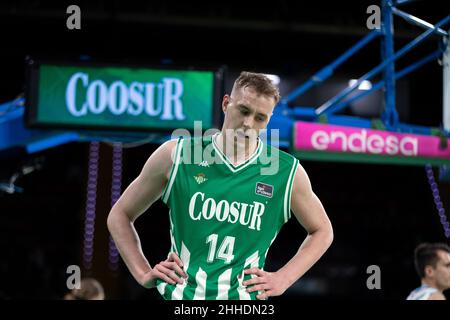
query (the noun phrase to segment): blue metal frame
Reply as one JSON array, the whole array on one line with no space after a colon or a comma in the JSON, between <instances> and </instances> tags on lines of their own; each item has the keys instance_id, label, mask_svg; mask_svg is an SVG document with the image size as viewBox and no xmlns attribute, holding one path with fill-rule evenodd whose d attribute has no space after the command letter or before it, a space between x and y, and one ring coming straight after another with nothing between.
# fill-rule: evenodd
<instances>
[{"instance_id":1,"label":"blue metal frame","mask_svg":"<svg viewBox=\"0 0 450 320\"><path fill-rule=\"evenodd\" d=\"M315 74L307 81L292 92L284 98L282 99L281 104L284 105L289 103L293 101L305 92L320 83L324 81L332 75L333 75L334 70L347 60L353 55L369 43L376 38L381 35L379 30L375 29L368 34L362 39L327 66L322 69Z\"/></svg>"},{"instance_id":2,"label":"blue metal frame","mask_svg":"<svg viewBox=\"0 0 450 320\"><path fill-rule=\"evenodd\" d=\"M394 7L392 7L392 13L393 13L411 23L423 28L428 29L433 29L433 25L432 24L425 21L410 14L404 12ZM440 28L438 28L432 32L442 36L448 37L450 35L446 31Z\"/></svg>"},{"instance_id":3,"label":"blue metal frame","mask_svg":"<svg viewBox=\"0 0 450 320\"><path fill-rule=\"evenodd\" d=\"M410 3L418 0L396 0L395 3L396 6L398 6Z\"/></svg>"},{"instance_id":4,"label":"blue metal frame","mask_svg":"<svg viewBox=\"0 0 450 320\"><path fill-rule=\"evenodd\" d=\"M397 80L408 74L421 67L427 63L437 59L442 55L442 50L438 49L420 60L406 67L400 71L395 74L395 80ZM335 113L345 108L351 103L364 97L384 87L384 80L382 80L372 85L372 88L369 90L363 91L348 99L344 101L337 103L334 108Z\"/></svg>"},{"instance_id":5,"label":"blue metal frame","mask_svg":"<svg viewBox=\"0 0 450 320\"><path fill-rule=\"evenodd\" d=\"M323 114L333 114L336 110L335 108L336 104L356 89L362 82L371 78L383 70L389 65L419 44L432 35L434 30L444 25L450 21L450 15L449 15L438 23L434 28L426 31L419 36L403 47L396 53L390 56L385 60L377 66L358 79L357 82L342 91L334 97L326 102L316 110L316 114L319 116ZM396 74L392 72L394 70L389 70L388 72L384 72L385 80L383 81L391 81L392 86L392 80ZM390 123L385 123L388 128ZM389 49L385 49L385 51L389 52ZM390 94L389 88L388 90L385 90ZM390 103L392 103L392 99L389 99ZM395 102L394 107L395 109Z\"/></svg>"},{"instance_id":6,"label":"blue metal frame","mask_svg":"<svg viewBox=\"0 0 450 320\"><path fill-rule=\"evenodd\" d=\"M382 61L387 61L383 71L385 92L384 90L385 102L385 110L382 114L381 117L386 127L393 128L397 127L398 121L398 114L396 110L395 99L396 101L395 71L394 59L389 59L394 56L394 51L393 34L394 34L392 10L392 0L382 0L382 23L381 27L383 35L382 41L381 52Z\"/></svg>"},{"instance_id":7,"label":"blue metal frame","mask_svg":"<svg viewBox=\"0 0 450 320\"><path fill-rule=\"evenodd\" d=\"M446 48L442 47L414 63L395 73L395 61L434 34L441 36L448 40L449 33L440 28L450 22L450 14L434 25L400 10L395 7L412 2L408 0L381 0L382 8L382 21L381 30L373 30L335 60L322 69L280 101L279 106L280 111L275 113L276 117L272 118L273 127L279 125L281 139L289 142L291 133L285 128L292 128L293 119L300 119L308 121L325 121L329 123L358 127L370 128L373 124L372 120L355 117L335 115L337 112L347 107L350 103L362 98L375 91L384 87L385 109L381 116L383 129L392 131L431 135L436 133L436 128L400 123L395 103L395 81L431 61L440 58ZM382 36L381 63L358 79L354 84L346 88L317 108L298 106L288 109L288 104L292 102L302 94L331 76L334 70L362 48L380 35ZM427 30L396 52L394 52L393 29L393 14ZM349 99L345 99L349 94L356 90L363 81L368 80L383 71L383 80L373 85L371 89L357 94ZM450 136L449 132L441 128L439 134ZM278 117L282 117L284 119L273 121Z\"/></svg>"},{"instance_id":8,"label":"blue metal frame","mask_svg":"<svg viewBox=\"0 0 450 320\"><path fill-rule=\"evenodd\" d=\"M149 133L143 133L131 132L121 133L105 131L70 131L39 129L29 129L24 126L24 99L21 98L4 104L0 104L0 151L12 148L21 148L29 154L31 154L71 142L82 141L99 141L112 142L119 141L127 143L132 142L141 141L161 143L170 139L169 135L161 133L153 133L150 138Z\"/></svg>"}]
</instances>

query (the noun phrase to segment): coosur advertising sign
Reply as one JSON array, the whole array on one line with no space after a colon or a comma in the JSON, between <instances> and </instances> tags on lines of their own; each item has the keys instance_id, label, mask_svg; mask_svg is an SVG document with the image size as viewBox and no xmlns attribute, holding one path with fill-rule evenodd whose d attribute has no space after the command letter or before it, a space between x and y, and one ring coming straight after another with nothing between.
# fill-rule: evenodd
<instances>
[{"instance_id":1,"label":"coosur advertising sign","mask_svg":"<svg viewBox=\"0 0 450 320\"><path fill-rule=\"evenodd\" d=\"M30 70L27 103L28 111L27 124L31 126L69 128L116 129L141 130L152 129L167 130L181 128L194 129L194 121L201 121L203 129L213 127L214 117L214 108L221 109L216 103L215 95L218 87L215 71L185 70L170 70L108 66L87 66L40 64Z\"/></svg>"}]
</instances>

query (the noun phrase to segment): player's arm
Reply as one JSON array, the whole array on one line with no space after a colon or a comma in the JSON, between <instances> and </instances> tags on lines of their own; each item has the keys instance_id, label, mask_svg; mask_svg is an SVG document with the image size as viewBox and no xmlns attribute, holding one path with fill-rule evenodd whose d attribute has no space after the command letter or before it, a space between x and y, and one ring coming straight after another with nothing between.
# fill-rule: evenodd
<instances>
[{"instance_id":1,"label":"player's arm","mask_svg":"<svg viewBox=\"0 0 450 320\"><path fill-rule=\"evenodd\" d=\"M245 271L246 273L258 275L252 280L245 281L243 285L255 285L247 290L250 292L261 290L267 290L256 297L259 299L264 299L270 296L275 296L280 295L310 269L326 251L331 244L333 239L333 232L331 224L323 207L320 201L313 191L308 177L303 167L299 165L294 178L291 197L291 209L297 219L306 230L308 234L293 258L288 261L281 269L273 273L254 268Z\"/></svg>"},{"instance_id":2,"label":"player's arm","mask_svg":"<svg viewBox=\"0 0 450 320\"><path fill-rule=\"evenodd\" d=\"M143 254L139 238L134 226L134 221L154 203L161 195L167 183L172 163L172 153L175 149L176 141L172 140L162 145L150 156L139 175L128 187L110 211L107 221L108 228L113 238L121 256L125 263L136 280L142 285L149 287L154 287L156 278L162 279L172 284L176 281L182 281L172 272L175 271L181 275L185 275L179 267L181 263L180 259L174 254L167 260L159 264L152 268Z\"/></svg>"},{"instance_id":3,"label":"player's arm","mask_svg":"<svg viewBox=\"0 0 450 320\"><path fill-rule=\"evenodd\" d=\"M283 267L279 271L287 281L287 287L289 287L308 271L314 265L330 246L333 240L333 231L331 223L320 200L313 191L307 173L300 164L295 175L291 200L291 209L300 224L304 227L308 234L298 250L295 256Z\"/></svg>"}]
</instances>

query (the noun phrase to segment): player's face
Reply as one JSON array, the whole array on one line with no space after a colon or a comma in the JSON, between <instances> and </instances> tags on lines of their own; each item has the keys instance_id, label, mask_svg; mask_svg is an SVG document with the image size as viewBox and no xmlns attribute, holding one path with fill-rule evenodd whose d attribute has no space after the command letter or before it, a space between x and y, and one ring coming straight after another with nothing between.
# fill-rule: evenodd
<instances>
[{"instance_id":1,"label":"player's face","mask_svg":"<svg viewBox=\"0 0 450 320\"><path fill-rule=\"evenodd\" d=\"M450 288L450 254L445 251L439 250L437 253L439 257L439 261L436 263L436 267L434 269L434 274L436 281L436 283L439 289L444 290Z\"/></svg>"},{"instance_id":2,"label":"player's face","mask_svg":"<svg viewBox=\"0 0 450 320\"><path fill-rule=\"evenodd\" d=\"M235 135L239 138L248 139L255 139L259 134L260 130L265 129L271 117L275 104L275 98L260 95L253 89L247 87L245 88L240 88L232 92L231 96L225 95L223 99L222 106L225 115L223 128L226 130L233 130Z\"/></svg>"}]
</instances>

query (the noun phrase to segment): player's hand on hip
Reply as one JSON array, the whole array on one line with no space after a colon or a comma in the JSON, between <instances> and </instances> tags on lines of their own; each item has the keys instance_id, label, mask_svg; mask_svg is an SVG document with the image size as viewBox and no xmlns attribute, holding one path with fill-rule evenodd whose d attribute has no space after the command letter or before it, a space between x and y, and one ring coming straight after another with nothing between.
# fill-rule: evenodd
<instances>
[{"instance_id":1,"label":"player's hand on hip","mask_svg":"<svg viewBox=\"0 0 450 320\"><path fill-rule=\"evenodd\" d=\"M266 299L271 296L278 296L284 293L287 288L285 284L285 280L279 273L275 272L267 272L255 267L248 269L244 270L244 274L251 274L257 276L253 278L245 281L243 281L243 285L247 287L247 292L251 293L252 292L258 291L257 299L261 300Z\"/></svg>"},{"instance_id":2,"label":"player's hand on hip","mask_svg":"<svg viewBox=\"0 0 450 320\"><path fill-rule=\"evenodd\" d=\"M183 264L180 258L173 252L169 254L167 259L155 265L151 270L144 274L143 278L140 282L144 287L148 288L152 288L156 286L156 280L160 279L167 283L174 285L175 284L183 284L183 279L181 278L187 279L187 275L183 269Z\"/></svg>"}]
</instances>

